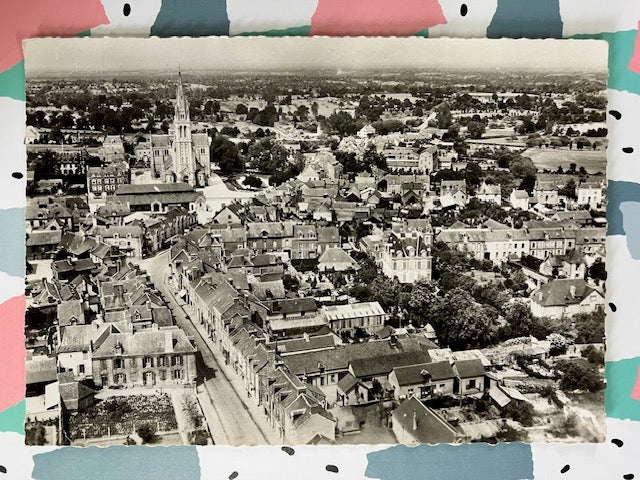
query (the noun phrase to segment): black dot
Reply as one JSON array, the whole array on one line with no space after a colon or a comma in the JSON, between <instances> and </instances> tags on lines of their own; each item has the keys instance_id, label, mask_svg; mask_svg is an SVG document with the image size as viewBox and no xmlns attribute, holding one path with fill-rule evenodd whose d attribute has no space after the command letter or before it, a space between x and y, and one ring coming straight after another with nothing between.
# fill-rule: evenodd
<instances>
[{"instance_id":1,"label":"black dot","mask_svg":"<svg viewBox=\"0 0 640 480\"><path fill-rule=\"evenodd\" d=\"M1 465L0 466L0 473L5 473L6 475L7 471L7 470L5 466Z\"/></svg>"},{"instance_id":2,"label":"black dot","mask_svg":"<svg viewBox=\"0 0 640 480\"><path fill-rule=\"evenodd\" d=\"M464 17L465 16L466 16L468 12L468 8L466 4L462 4L460 8L460 15Z\"/></svg>"},{"instance_id":3,"label":"black dot","mask_svg":"<svg viewBox=\"0 0 640 480\"><path fill-rule=\"evenodd\" d=\"M131 7L129 3L125 3L123 7L123 15L128 17L131 12Z\"/></svg>"},{"instance_id":4,"label":"black dot","mask_svg":"<svg viewBox=\"0 0 640 480\"><path fill-rule=\"evenodd\" d=\"M634 150L633 147L626 147L622 148L622 150L623 152L628 154L633 153Z\"/></svg>"},{"instance_id":5,"label":"black dot","mask_svg":"<svg viewBox=\"0 0 640 480\"><path fill-rule=\"evenodd\" d=\"M609 304L609 308L610 308L612 312L616 312L617 311L617 307L614 303L610 302ZM611 441L613 442L612 443L620 442L620 444L622 444L622 441L615 439ZM620 446L622 446L621 445L617 445Z\"/></svg>"},{"instance_id":6,"label":"black dot","mask_svg":"<svg viewBox=\"0 0 640 480\"><path fill-rule=\"evenodd\" d=\"M281 449L289 455L291 456L295 454L295 450L293 448L286 446L282 446Z\"/></svg>"},{"instance_id":7,"label":"black dot","mask_svg":"<svg viewBox=\"0 0 640 480\"><path fill-rule=\"evenodd\" d=\"M20 172L15 171L17 172L12 172L12 177L16 179L20 179L23 178L23 174Z\"/></svg>"},{"instance_id":8,"label":"black dot","mask_svg":"<svg viewBox=\"0 0 640 480\"><path fill-rule=\"evenodd\" d=\"M623 446L623 441L619 439L613 439L612 438L611 443L615 444L619 448ZM610 303L610 308L613 304ZM613 311L616 311L614 310L616 309L612 308Z\"/></svg>"},{"instance_id":9,"label":"black dot","mask_svg":"<svg viewBox=\"0 0 640 480\"><path fill-rule=\"evenodd\" d=\"M617 120L620 120L621 118L621 114L619 111L615 110L610 110L609 113L611 115Z\"/></svg>"},{"instance_id":10,"label":"black dot","mask_svg":"<svg viewBox=\"0 0 640 480\"><path fill-rule=\"evenodd\" d=\"M239 472L235 471L231 473L228 478L230 479L228 480L234 480L237 476L238 478L238 473Z\"/></svg>"},{"instance_id":11,"label":"black dot","mask_svg":"<svg viewBox=\"0 0 640 480\"><path fill-rule=\"evenodd\" d=\"M570 470L570 464L569 466L568 464L564 466L560 471L560 473L564 474L565 473Z\"/></svg>"},{"instance_id":12,"label":"black dot","mask_svg":"<svg viewBox=\"0 0 640 480\"><path fill-rule=\"evenodd\" d=\"M338 473L339 470L337 466L333 465L326 465L326 467L325 467L327 471L335 473Z\"/></svg>"},{"instance_id":13,"label":"black dot","mask_svg":"<svg viewBox=\"0 0 640 480\"><path fill-rule=\"evenodd\" d=\"M634 474L630 473L628 474L623 475L623 478L626 480L630 480L634 479Z\"/></svg>"}]
</instances>

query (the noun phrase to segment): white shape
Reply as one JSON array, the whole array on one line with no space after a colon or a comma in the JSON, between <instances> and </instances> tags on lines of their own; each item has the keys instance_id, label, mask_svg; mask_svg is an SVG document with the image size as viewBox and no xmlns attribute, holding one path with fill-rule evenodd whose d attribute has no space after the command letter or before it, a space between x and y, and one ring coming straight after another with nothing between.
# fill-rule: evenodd
<instances>
[{"instance_id":1,"label":"white shape","mask_svg":"<svg viewBox=\"0 0 640 480\"><path fill-rule=\"evenodd\" d=\"M497 8L497 0L488 0L480 2L467 0L439 0L443 13L448 23L441 25L437 25L428 29L428 37L444 37L446 36L468 38L479 37L485 37L487 28L490 24ZM467 14L463 17L460 11L462 4L467 4Z\"/></svg>"},{"instance_id":2,"label":"white shape","mask_svg":"<svg viewBox=\"0 0 640 480\"><path fill-rule=\"evenodd\" d=\"M292 446L296 453L290 456L278 447L233 447L217 446L198 447L201 475L204 480L216 478L225 479L234 472L238 472L237 480L262 480L266 479L295 480L302 478L310 480L364 479L367 466L367 453L390 447L386 445L299 446ZM340 470L338 474L326 470L326 465L335 465Z\"/></svg>"},{"instance_id":3,"label":"white shape","mask_svg":"<svg viewBox=\"0 0 640 480\"><path fill-rule=\"evenodd\" d=\"M0 164L0 182L2 186L2 192L0 196L0 209L22 207L26 206L26 151L25 147L26 121L26 113L25 102L7 97L0 97L0 152L2 152L2 160ZM21 179L12 178L12 172L19 172L23 175Z\"/></svg>"},{"instance_id":4,"label":"white shape","mask_svg":"<svg viewBox=\"0 0 640 480\"><path fill-rule=\"evenodd\" d=\"M640 95L634 94L624 91L609 89L607 93L608 100L607 115L608 140L607 157L607 179L612 180L634 182L640 183L640 142L637 131L640 124ZM608 111L615 110L621 114L621 118L617 121ZM633 153L625 153L621 150L628 147L634 148Z\"/></svg>"},{"instance_id":5,"label":"white shape","mask_svg":"<svg viewBox=\"0 0 640 480\"><path fill-rule=\"evenodd\" d=\"M109 19L109 24L102 25L91 29L91 36L123 36L146 37L150 36L150 30L154 23L161 7L162 0L101 0L106 14ZM127 2L130 7L130 12L128 16L124 16L123 9Z\"/></svg>"},{"instance_id":6,"label":"white shape","mask_svg":"<svg viewBox=\"0 0 640 480\"><path fill-rule=\"evenodd\" d=\"M274 0L266 1L244 0L227 0L227 12L230 24L230 35L238 35L243 33L264 32L271 30L282 29L311 25L311 18L317 8L318 0Z\"/></svg>"},{"instance_id":7,"label":"white shape","mask_svg":"<svg viewBox=\"0 0 640 480\"><path fill-rule=\"evenodd\" d=\"M626 236L621 235L607 236L606 244L608 277L607 282L606 303L613 302L617 308L614 312L606 305L606 317L605 328L607 340L606 358L610 361L614 361L638 356L638 340L640 336L640 322L638 322L638 314L640 307L640 261L632 258L628 248Z\"/></svg>"},{"instance_id":8,"label":"white shape","mask_svg":"<svg viewBox=\"0 0 640 480\"><path fill-rule=\"evenodd\" d=\"M577 34L587 34L637 29L637 23L640 18L640 2L625 0L609 0L605 3L601 0L560 0L560 13L563 23L563 37L570 37Z\"/></svg>"},{"instance_id":9,"label":"white shape","mask_svg":"<svg viewBox=\"0 0 640 480\"><path fill-rule=\"evenodd\" d=\"M25 437L15 432L0 432L0 464L6 468L7 474L0 473L1 480L21 480L30 479L33 467L32 452L24 445Z\"/></svg>"},{"instance_id":10,"label":"white shape","mask_svg":"<svg viewBox=\"0 0 640 480\"><path fill-rule=\"evenodd\" d=\"M606 442L598 444L578 444L536 443L532 444L532 455L534 463L534 478L548 480L593 479L622 479L624 474L633 473L637 477L640 470L640 457L634 453L640 450L640 422L607 418L606 422L607 438ZM610 442L614 439L623 440L623 446L619 447ZM569 470L563 474L559 472L565 465L569 465Z\"/></svg>"},{"instance_id":11,"label":"white shape","mask_svg":"<svg viewBox=\"0 0 640 480\"><path fill-rule=\"evenodd\" d=\"M16 276L12 276L7 274L3 272L0 272L0 303L4 302L11 298L24 294L24 278Z\"/></svg>"}]
</instances>

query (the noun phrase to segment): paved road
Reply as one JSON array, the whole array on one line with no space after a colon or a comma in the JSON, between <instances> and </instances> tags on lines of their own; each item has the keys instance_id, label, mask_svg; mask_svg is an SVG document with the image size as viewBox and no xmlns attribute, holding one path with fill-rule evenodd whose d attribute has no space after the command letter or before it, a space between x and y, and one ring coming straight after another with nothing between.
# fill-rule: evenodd
<instances>
[{"instance_id":1,"label":"paved road","mask_svg":"<svg viewBox=\"0 0 640 480\"><path fill-rule=\"evenodd\" d=\"M153 282L164 298L172 312L177 324L190 336L195 339L197 348L196 363L198 374L197 391L215 443L220 444L242 445L277 444L275 434L266 423L264 416L260 419L257 407L248 404L246 399L241 397L233 383L239 382L226 371L228 367L219 364L212 346L205 339L187 316L184 309L176 301L165 282L169 274L168 259L168 250L152 258L135 261L148 272Z\"/></svg>"}]
</instances>

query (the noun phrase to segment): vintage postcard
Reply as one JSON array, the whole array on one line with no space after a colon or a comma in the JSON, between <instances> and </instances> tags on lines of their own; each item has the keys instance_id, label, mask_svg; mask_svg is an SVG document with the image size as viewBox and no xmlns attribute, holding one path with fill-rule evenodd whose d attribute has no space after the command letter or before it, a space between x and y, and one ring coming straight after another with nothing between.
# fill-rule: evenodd
<instances>
[{"instance_id":1,"label":"vintage postcard","mask_svg":"<svg viewBox=\"0 0 640 480\"><path fill-rule=\"evenodd\" d=\"M39 39L25 43L27 80L26 339L27 355L26 442L33 445L394 444L524 441L594 442L604 440L604 326L606 203L606 43L594 41L468 40L405 38L247 38Z\"/></svg>"}]
</instances>

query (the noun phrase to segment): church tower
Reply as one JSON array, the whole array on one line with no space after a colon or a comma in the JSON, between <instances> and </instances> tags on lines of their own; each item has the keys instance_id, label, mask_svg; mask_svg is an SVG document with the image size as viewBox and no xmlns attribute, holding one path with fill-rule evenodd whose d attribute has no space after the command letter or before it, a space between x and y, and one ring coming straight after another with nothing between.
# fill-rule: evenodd
<instances>
[{"instance_id":1,"label":"church tower","mask_svg":"<svg viewBox=\"0 0 640 480\"><path fill-rule=\"evenodd\" d=\"M176 96L173 129L174 140L173 145L173 151L174 155L173 164L173 169L177 182L184 182L195 186L195 160L193 155L191 125L189 110L189 105L184 95L182 81L180 71L179 76Z\"/></svg>"}]
</instances>

